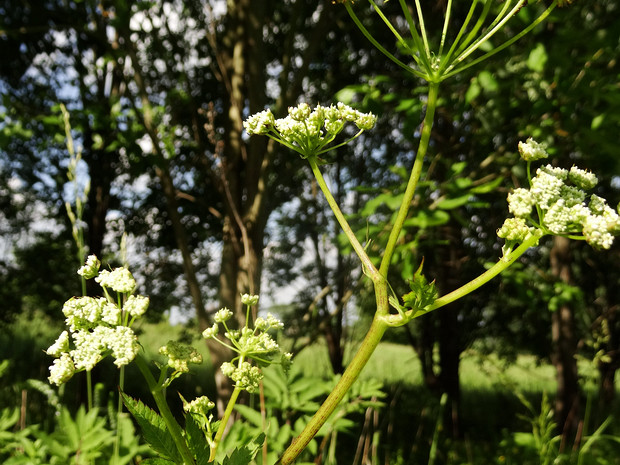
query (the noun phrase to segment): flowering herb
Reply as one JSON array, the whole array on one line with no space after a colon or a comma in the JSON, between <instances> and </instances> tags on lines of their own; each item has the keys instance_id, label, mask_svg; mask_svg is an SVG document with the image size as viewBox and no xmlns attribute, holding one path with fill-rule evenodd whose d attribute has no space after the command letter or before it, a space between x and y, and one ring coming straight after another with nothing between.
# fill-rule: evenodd
<instances>
[{"instance_id":1,"label":"flowering herb","mask_svg":"<svg viewBox=\"0 0 620 465\"><path fill-rule=\"evenodd\" d=\"M136 287L135 281L129 270L123 267L112 270L99 270L101 262L92 254L77 272L86 279L95 279L102 287L106 297L94 297L88 296L74 297L65 302L62 310L68 330L63 331L55 342L47 349L46 353L56 358L50 368L49 382L60 385L71 379L76 372L90 371L102 360L109 355L114 359L114 363L119 367L125 366L135 358L139 349L137 338L130 326L136 318L144 314L149 304L148 296L130 295ZM111 298L110 291L117 293L117 298Z\"/></svg>"}]
</instances>

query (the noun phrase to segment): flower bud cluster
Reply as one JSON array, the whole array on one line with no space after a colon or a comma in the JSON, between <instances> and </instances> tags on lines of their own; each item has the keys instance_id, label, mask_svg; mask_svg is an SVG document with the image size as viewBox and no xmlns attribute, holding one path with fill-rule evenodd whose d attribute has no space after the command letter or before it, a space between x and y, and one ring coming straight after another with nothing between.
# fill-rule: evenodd
<instances>
[{"instance_id":1,"label":"flower bud cluster","mask_svg":"<svg viewBox=\"0 0 620 465\"><path fill-rule=\"evenodd\" d=\"M509 210L516 218L508 218L498 232L498 236L504 238L509 242L521 242L537 228L544 233L568 236L584 240L596 249L607 249L611 247L614 236L620 233L620 217L617 212L608 206L605 200L595 195L591 195L588 202L588 191L595 187L598 181L594 174L573 166L570 170L547 165L537 169L536 174L531 180L529 189L521 188L516 189L507 196ZM522 156L527 162L547 157L544 147L529 138L526 143L519 143L519 150ZM535 209L538 221L531 217ZM535 225L535 228L528 226L528 222Z\"/></svg>"},{"instance_id":2,"label":"flower bud cluster","mask_svg":"<svg viewBox=\"0 0 620 465\"><path fill-rule=\"evenodd\" d=\"M251 364L249 360L253 360L262 366L277 363L289 366L292 354L283 352L278 344L267 331L272 330L279 330L283 328L282 322L271 314L256 318L252 329L249 325L247 319L245 326L238 330L229 328L227 323L234 314L228 309L224 307L215 313L213 325L203 331L203 338L212 339L233 350L238 354L232 361L222 364L221 369L223 373L234 381L236 387L251 392L255 392L263 375L259 368ZM258 303L259 297L245 294L241 296L241 303L250 307ZM221 325L224 329L223 338L219 337Z\"/></svg>"},{"instance_id":3,"label":"flower bud cluster","mask_svg":"<svg viewBox=\"0 0 620 465\"><path fill-rule=\"evenodd\" d=\"M190 413L202 415L207 413L215 407L215 403L211 401L207 396L201 396L190 402L184 402L183 408L185 412Z\"/></svg>"},{"instance_id":4,"label":"flower bud cluster","mask_svg":"<svg viewBox=\"0 0 620 465\"><path fill-rule=\"evenodd\" d=\"M365 131L373 128L376 122L376 116L371 113L362 113L341 102L337 104L326 107L318 105L313 109L306 103L301 103L295 107L289 107L287 117L276 119L269 109L250 116L243 124L248 134L266 135L296 151L304 158L315 156L330 150L327 146L343 129L347 123L353 123L359 131L355 137Z\"/></svg>"},{"instance_id":5,"label":"flower bud cluster","mask_svg":"<svg viewBox=\"0 0 620 465\"><path fill-rule=\"evenodd\" d=\"M93 278L100 283L108 297L74 297L65 302L62 310L68 330L63 331L55 342L47 349L46 353L56 358L50 369L49 382L59 385L68 381L76 372L84 370L89 371L100 361L108 355L113 356L115 365L119 367L126 365L134 359L139 349L136 335L129 326L128 321L144 314L149 304L149 298L138 295L130 295L125 301L124 305L120 306L108 296L108 289L123 295L133 292L136 286L135 280L127 268L120 268L110 271L105 270L99 271L100 261L92 254L84 265L78 270L78 274L87 279Z\"/></svg>"},{"instance_id":6,"label":"flower bud cluster","mask_svg":"<svg viewBox=\"0 0 620 465\"><path fill-rule=\"evenodd\" d=\"M175 372L184 373L189 372L189 363L198 364L202 363L203 359L201 354L196 349L189 345L176 341L171 340L159 349L159 353L168 357L168 364Z\"/></svg>"}]
</instances>

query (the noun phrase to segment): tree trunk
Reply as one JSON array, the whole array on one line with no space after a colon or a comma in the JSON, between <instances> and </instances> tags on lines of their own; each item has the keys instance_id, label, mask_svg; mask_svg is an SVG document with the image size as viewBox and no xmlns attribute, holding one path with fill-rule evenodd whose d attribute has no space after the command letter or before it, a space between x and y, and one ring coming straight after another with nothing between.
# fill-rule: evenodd
<instances>
[{"instance_id":1,"label":"tree trunk","mask_svg":"<svg viewBox=\"0 0 620 465\"><path fill-rule=\"evenodd\" d=\"M610 305L603 313L603 320L607 329L603 331L603 337L607 336L607 340L604 346L606 358L598 361L598 368L600 377L599 394L599 407L601 412L608 412L616 396L615 383L615 376L617 371L620 366L620 350L618 336L616 328L618 324L617 319L618 305Z\"/></svg>"},{"instance_id":2,"label":"tree trunk","mask_svg":"<svg viewBox=\"0 0 620 465\"><path fill-rule=\"evenodd\" d=\"M561 447L565 447L578 428L580 403L577 363L575 356L577 352L573 310L569 303L564 303L552 315L552 361L557 373L557 392L555 402L555 419L562 437ZM570 261L570 244L569 239L555 236L550 256L551 273L558 279L565 283L570 284L571 280Z\"/></svg>"},{"instance_id":3,"label":"tree trunk","mask_svg":"<svg viewBox=\"0 0 620 465\"><path fill-rule=\"evenodd\" d=\"M442 392L448 394L448 407L446 411L445 425L447 430L451 432L452 436L456 438L460 437L460 399L461 399L459 371L461 349L458 324L458 308L451 305L439 310L439 348L441 371L440 370L439 381Z\"/></svg>"}]
</instances>

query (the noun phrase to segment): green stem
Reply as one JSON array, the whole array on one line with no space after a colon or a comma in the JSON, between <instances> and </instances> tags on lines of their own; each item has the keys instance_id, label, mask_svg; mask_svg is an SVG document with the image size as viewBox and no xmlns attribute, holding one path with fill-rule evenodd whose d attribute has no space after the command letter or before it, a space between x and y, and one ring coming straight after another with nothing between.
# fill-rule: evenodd
<instances>
[{"instance_id":1,"label":"green stem","mask_svg":"<svg viewBox=\"0 0 620 465\"><path fill-rule=\"evenodd\" d=\"M184 465L190 465L195 464L194 458L187 445L183 436L183 432L181 428L174 418L169 408L160 385L156 381L151 372L145 359L139 353L135 360L138 367L146 380L160 413L169 432L184 462Z\"/></svg>"},{"instance_id":2,"label":"green stem","mask_svg":"<svg viewBox=\"0 0 620 465\"><path fill-rule=\"evenodd\" d=\"M366 274L375 282L378 278L378 271L366 253L364 248L358 240L354 232L348 223L327 185L318 166L316 156L310 156L308 160L312 171L328 203L341 227L362 263Z\"/></svg>"},{"instance_id":3,"label":"green stem","mask_svg":"<svg viewBox=\"0 0 620 465\"><path fill-rule=\"evenodd\" d=\"M89 412L92 410L93 406L93 393L92 382L91 371L87 369L86 373L87 391L87 408Z\"/></svg>"},{"instance_id":4,"label":"green stem","mask_svg":"<svg viewBox=\"0 0 620 465\"><path fill-rule=\"evenodd\" d=\"M397 242L407 216L422 170L424 159L428 148L438 97L438 83L432 82L429 85L429 90L426 113L424 118L422 131L420 140L414 163L401 205L391 231L379 271L383 276L387 276L387 272L396 247Z\"/></svg>"},{"instance_id":5,"label":"green stem","mask_svg":"<svg viewBox=\"0 0 620 465\"><path fill-rule=\"evenodd\" d=\"M479 288L501 273L514 263L519 257L529 249L537 244L543 234L539 229L536 233L532 234L527 238L514 250L506 256L501 258L498 262L481 275L457 289L437 299L431 306L424 310L419 312L420 315L424 314L442 307L457 300ZM390 315L388 318L390 326L397 326L403 323L401 315ZM413 315L409 314L410 317L414 318L419 315Z\"/></svg>"},{"instance_id":6,"label":"green stem","mask_svg":"<svg viewBox=\"0 0 620 465\"><path fill-rule=\"evenodd\" d=\"M350 363L337 384L330 394L312 418L298 437L294 439L276 464L277 465L289 465L295 460L317 433L331 415L359 375L365 365L376 348L388 326L384 319L380 316L378 311L374 318L370 328L356 354ZM387 284L383 281L383 286L387 288Z\"/></svg>"},{"instance_id":7,"label":"green stem","mask_svg":"<svg viewBox=\"0 0 620 465\"><path fill-rule=\"evenodd\" d=\"M121 418L123 405L122 398L119 394L117 409L117 423L115 440L114 445L114 455L113 462L115 465L119 463L120 449L120 442L122 433L121 428ZM125 366L121 366L119 372L119 388L120 392L124 392L124 384Z\"/></svg>"},{"instance_id":8,"label":"green stem","mask_svg":"<svg viewBox=\"0 0 620 465\"><path fill-rule=\"evenodd\" d=\"M242 389L238 387L235 387L228 403L214 439L214 443L211 449L210 453L209 462L213 462L215 459L217 450L219 445L221 441L226 428L226 426L231 415L235 404L240 393Z\"/></svg>"}]
</instances>

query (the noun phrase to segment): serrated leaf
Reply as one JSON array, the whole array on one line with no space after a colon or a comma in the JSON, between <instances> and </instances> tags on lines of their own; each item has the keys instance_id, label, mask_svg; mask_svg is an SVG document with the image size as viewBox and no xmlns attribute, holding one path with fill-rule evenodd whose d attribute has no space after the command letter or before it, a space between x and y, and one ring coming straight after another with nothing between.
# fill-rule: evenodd
<instances>
[{"instance_id":1,"label":"serrated leaf","mask_svg":"<svg viewBox=\"0 0 620 465\"><path fill-rule=\"evenodd\" d=\"M423 260L409 284L411 289L411 292L403 296L403 302L405 306L413 310L422 310L433 303L437 298L438 293L437 292L434 281L429 284L426 278L422 273L423 265Z\"/></svg>"},{"instance_id":2,"label":"serrated leaf","mask_svg":"<svg viewBox=\"0 0 620 465\"><path fill-rule=\"evenodd\" d=\"M148 458L140 462L143 465L168 465L173 464L175 463L169 460L157 457L158 458Z\"/></svg>"},{"instance_id":3,"label":"serrated leaf","mask_svg":"<svg viewBox=\"0 0 620 465\"><path fill-rule=\"evenodd\" d=\"M164 458L172 461L176 463L182 463L182 459L168 430L162 417L140 401L132 398L124 393L121 393L125 405L130 412L136 419L141 428L145 441L159 454Z\"/></svg>"},{"instance_id":4,"label":"serrated leaf","mask_svg":"<svg viewBox=\"0 0 620 465\"><path fill-rule=\"evenodd\" d=\"M191 414L187 414L185 418L186 422L185 425L185 429L188 447L196 459L198 465L207 465L210 453L210 449L207 443L204 432L200 427L198 423Z\"/></svg>"},{"instance_id":5,"label":"serrated leaf","mask_svg":"<svg viewBox=\"0 0 620 465\"><path fill-rule=\"evenodd\" d=\"M263 422L261 414L255 410L247 406L240 404L236 404L235 408L243 417L255 426L261 428Z\"/></svg>"},{"instance_id":6,"label":"serrated leaf","mask_svg":"<svg viewBox=\"0 0 620 465\"><path fill-rule=\"evenodd\" d=\"M222 465L246 465L250 464L264 443L265 438L265 434L262 433L248 443L233 450L233 452L223 460Z\"/></svg>"}]
</instances>

